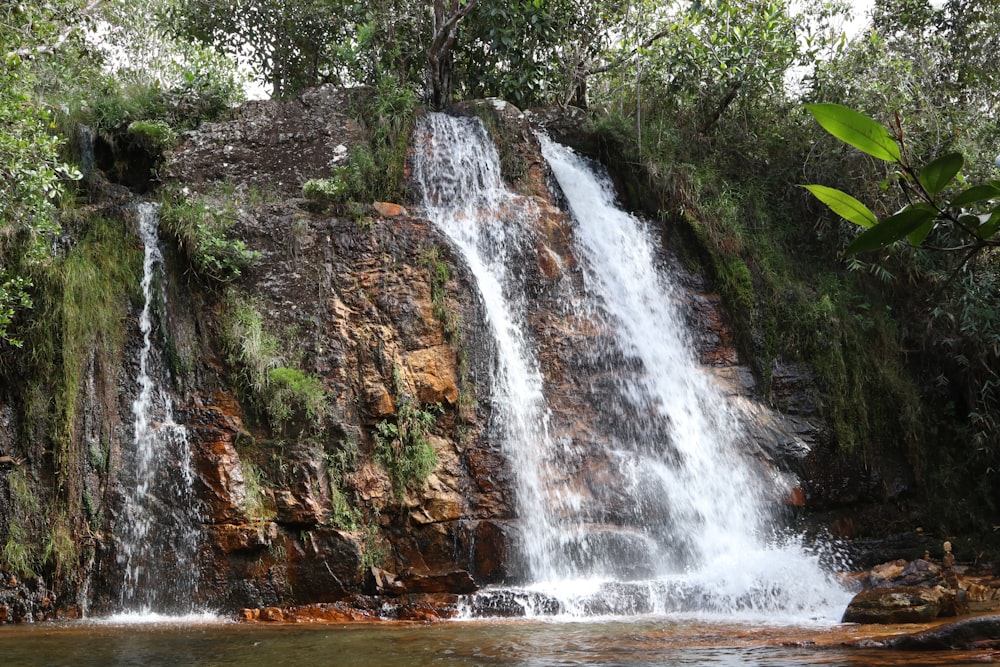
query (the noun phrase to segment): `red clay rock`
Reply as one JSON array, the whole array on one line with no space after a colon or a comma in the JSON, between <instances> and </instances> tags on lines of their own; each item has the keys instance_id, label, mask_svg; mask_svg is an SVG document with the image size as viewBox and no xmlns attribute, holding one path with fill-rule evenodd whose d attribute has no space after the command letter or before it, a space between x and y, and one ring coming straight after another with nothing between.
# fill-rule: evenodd
<instances>
[{"instance_id":1,"label":"red clay rock","mask_svg":"<svg viewBox=\"0 0 1000 667\"><path fill-rule=\"evenodd\" d=\"M374 202L373 207L377 213L383 217L390 218L409 215L408 214L405 208L398 204L386 202Z\"/></svg>"}]
</instances>

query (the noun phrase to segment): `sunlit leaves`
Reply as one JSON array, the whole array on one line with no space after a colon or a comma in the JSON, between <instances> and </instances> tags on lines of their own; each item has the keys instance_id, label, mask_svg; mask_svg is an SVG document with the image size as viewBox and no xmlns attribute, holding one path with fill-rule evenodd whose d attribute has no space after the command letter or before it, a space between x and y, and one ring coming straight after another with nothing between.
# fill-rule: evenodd
<instances>
[{"instance_id":1,"label":"sunlit leaves","mask_svg":"<svg viewBox=\"0 0 1000 667\"><path fill-rule=\"evenodd\" d=\"M920 184L931 197L938 195L958 174L964 163L964 157L959 153L950 153L937 158L920 170L918 177Z\"/></svg>"},{"instance_id":2,"label":"sunlit leaves","mask_svg":"<svg viewBox=\"0 0 1000 667\"><path fill-rule=\"evenodd\" d=\"M877 218L868 207L855 198L839 190L820 185L806 185L805 188L834 212L846 220L862 227L869 228L877 224Z\"/></svg>"},{"instance_id":3,"label":"sunlit leaves","mask_svg":"<svg viewBox=\"0 0 1000 667\"><path fill-rule=\"evenodd\" d=\"M844 192L821 185L803 186L835 213L847 220L867 229L853 240L845 250L848 255L884 248L906 237L913 246L923 245L937 224L941 223L968 237L965 244L956 248L968 251L967 258L988 245L1000 245L991 238L1000 230L1000 181L964 187L948 200L939 200L940 196L956 182L965 161L961 153L953 152L937 157L919 169L903 159L900 147L886 129L870 118L841 105L831 104L810 104L805 107L831 135L874 157L899 165L899 171L894 179L912 202L893 215L879 222L864 204ZM976 206L982 213L966 210L970 206Z\"/></svg>"},{"instance_id":4,"label":"sunlit leaves","mask_svg":"<svg viewBox=\"0 0 1000 667\"><path fill-rule=\"evenodd\" d=\"M933 223L937 213L933 207L927 204L917 204L901 211L880 222L857 237L847 248L847 254L853 254L873 250L886 246L911 234L916 232L922 228Z\"/></svg>"},{"instance_id":5,"label":"sunlit leaves","mask_svg":"<svg viewBox=\"0 0 1000 667\"><path fill-rule=\"evenodd\" d=\"M825 130L838 139L876 158L890 162L900 162L901 158L899 147L886 128L868 117L842 105L836 104L806 104L805 108Z\"/></svg>"}]
</instances>

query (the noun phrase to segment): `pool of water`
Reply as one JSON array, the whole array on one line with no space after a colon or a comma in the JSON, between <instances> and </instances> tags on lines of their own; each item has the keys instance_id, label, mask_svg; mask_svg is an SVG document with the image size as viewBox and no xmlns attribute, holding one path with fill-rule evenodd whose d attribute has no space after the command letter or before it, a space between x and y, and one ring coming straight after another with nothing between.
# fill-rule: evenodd
<instances>
[{"instance_id":1,"label":"pool of water","mask_svg":"<svg viewBox=\"0 0 1000 667\"><path fill-rule=\"evenodd\" d=\"M450 622L433 624L253 625L191 619L181 622L92 621L0 627L0 665L11 667L26 665L118 666L185 665L260 667L323 665L446 665L517 665L521 666L602 665L642 666L646 665L772 667L806 665L926 667L980 665L1000 660L996 652L910 652L852 648L844 643L914 630L914 626L878 628L847 626L824 628L767 627L646 618L639 620L615 620L574 622L507 621L503 622Z\"/></svg>"}]
</instances>

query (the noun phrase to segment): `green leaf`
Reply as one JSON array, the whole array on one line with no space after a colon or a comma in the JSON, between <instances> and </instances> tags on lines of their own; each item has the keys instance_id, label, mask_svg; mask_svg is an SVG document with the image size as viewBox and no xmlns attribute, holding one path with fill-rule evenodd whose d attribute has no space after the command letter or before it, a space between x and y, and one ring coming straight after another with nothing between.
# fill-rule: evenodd
<instances>
[{"instance_id":1,"label":"green leaf","mask_svg":"<svg viewBox=\"0 0 1000 667\"><path fill-rule=\"evenodd\" d=\"M929 222L933 223L937 213L934 208L926 204L916 204L903 209L894 215L880 222L857 237L848 247L846 253L850 255L881 248L920 230Z\"/></svg>"},{"instance_id":2,"label":"green leaf","mask_svg":"<svg viewBox=\"0 0 1000 667\"><path fill-rule=\"evenodd\" d=\"M835 213L850 222L866 228L874 226L877 222L876 216L861 202L855 198L839 190L820 185L803 185L806 189Z\"/></svg>"},{"instance_id":3,"label":"green leaf","mask_svg":"<svg viewBox=\"0 0 1000 667\"><path fill-rule=\"evenodd\" d=\"M876 158L890 162L901 162L901 155L898 145L885 127L868 117L839 104L806 104L805 108L825 130L838 139Z\"/></svg>"},{"instance_id":4,"label":"green leaf","mask_svg":"<svg viewBox=\"0 0 1000 667\"><path fill-rule=\"evenodd\" d=\"M954 207L963 206L989 200L995 198L1000 197L1000 188L991 183L973 186L963 191L950 201L950 206Z\"/></svg>"},{"instance_id":5,"label":"green leaf","mask_svg":"<svg viewBox=\"0 0 1000 667\"><path fill-rule=\"evenodd\" d=\"M1000 229L1000 208L996 209L985 223L981 225L977 231L978 236L983 240L987 240L997 233L998 229Z\"/></svg>"},{"instance_id":6,"label":"green leaf","mask_svg":"<svg viewBox=\"0 0 1000 667\"><path fill-rule=\"evenodd\" d=\"M936 221L933 218L928 220L918 228L907 236L909 242L911 246L916 247L922 244L933 228Z\"/></svg>"},{"instance_id":7,"label":"green leaf","mask_svg":"<svg viewBox=\"0 0 1000 667\"><path fill-rule=\"evenodd\" d=\"M918 180L926 192L933 197L942 191L956 176L964 164L964 157L958 152L940 156L925 166L918 175Z\"/></svg>"}]
</instances>

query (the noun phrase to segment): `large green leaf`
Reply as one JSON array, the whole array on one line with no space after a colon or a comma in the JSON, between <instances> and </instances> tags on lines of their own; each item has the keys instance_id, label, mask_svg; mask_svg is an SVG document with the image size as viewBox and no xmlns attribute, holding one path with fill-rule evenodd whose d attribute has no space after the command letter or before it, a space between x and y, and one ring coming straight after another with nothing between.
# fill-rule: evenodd
<instances>
[{"instance_id":1,"label":"large green leaf","mask_svg":"<svg viewBox=\"0 0 1000 667\"><path fill-rule=\"evenodd\" d=\"M866 228L874 226L877 222L876 216L861 202L855 198L839 190L820 185L803 185L806 189L835 213L850 222Z\"/></svg>"},{"instance_id":2,"label":"large green leaf","mask_svg":"<svg viewBox=\"0 0 1000 667\"><path fill-rule=\"evenodd\" d=\"M824 104L806 104L805 108L825 130L835 137L876 158L890 162L901 162L900 148L887 129L872 119L842 105L826 103Z\"/></svg>"},{"instance_id":3,"label":"large green leaf","mask_svg":"<svg viewBox=\"0 0 1000 667\"><path fill-rule=\"evenodd\" d=\"M934 208L926 204L916 204L903 209L894 215L880 222L857 237L848 247L846 252L850 255L881 248L920 230L935 219L937 213Z\"/></svg>"},{"instance_id":4,"label":"large green leaf","mask_svg":"<svg viewBox=\"0 0 1000 667\"><path fill-rule=\"evenodd\" d=\"M917 247L923 243L934 227L935 221L933 217L924 223L914 231L908 234L907 238L911 246Z\"/></svg>"},{"instance_id":5,"label":"large green leaf","mask_svg":"<svg viewBox=\"0 0 1000 667\"><path fill-rule=\"evenodd\" d=\"M983 222L977 231L978 236L984 240L989 240L1000 228L1000 207L997 207L988 217L985 222Z\"/></svg>"},{"instance_id":6,"label":"large green leaf","mask_svg":"<svg viewBox=\"0 0 1000 667\"><path fill-rule=\"evenodd\" d=\"M918 175L918 180L926 192L933 197L942 191L956 176L964 164L964 157L958 152L940 156L925 166Z\"/></svg>"},{"instance_id":7,"label":"large green leaf","mask_svg":"<svg viewBox=\"0 0 1000 667\"><path fill-rule=\"evenodd\" d=\"M1000 198L1000 188L991 183L973 186L959 193L955 198L951 200L950 205L954 207L963 206L989 200L995 198Z\"/></svg>"}]
</instances>

